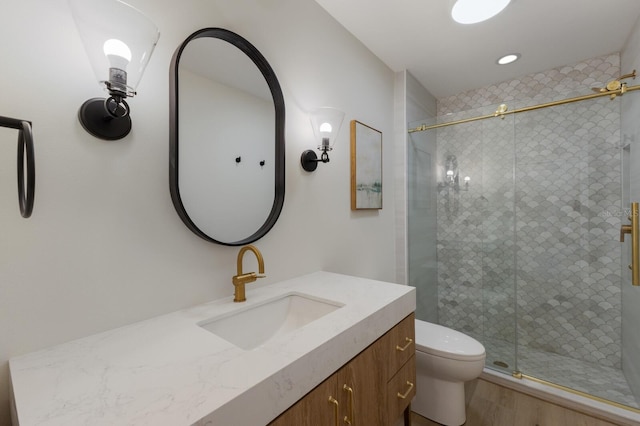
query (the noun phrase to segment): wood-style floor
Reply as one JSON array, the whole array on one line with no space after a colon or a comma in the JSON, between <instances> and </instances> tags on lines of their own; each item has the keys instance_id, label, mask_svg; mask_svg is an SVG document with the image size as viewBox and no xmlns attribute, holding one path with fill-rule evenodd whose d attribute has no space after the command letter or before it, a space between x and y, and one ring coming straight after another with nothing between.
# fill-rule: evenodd
<instances>
[{"instance_id":1,"label":"wood-style floor","mask_svg":"<svg viewBox=\"0 0 640 426\"><path fill-rule=\"evenodd\" d=\"M589 416L512 390L483 380L479 379L468 384L466 388L467 410L467 420L464 426L617 426L616 424L597 419ZM412 426L441 426L439 424L412 413Z\"/></svg>"}]
</instances>

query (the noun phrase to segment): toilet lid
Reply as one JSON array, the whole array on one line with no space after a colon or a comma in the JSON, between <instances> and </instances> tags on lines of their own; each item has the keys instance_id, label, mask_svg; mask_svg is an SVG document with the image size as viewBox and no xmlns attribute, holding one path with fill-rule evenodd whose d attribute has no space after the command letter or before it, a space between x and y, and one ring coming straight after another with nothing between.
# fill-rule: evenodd
<instances>
[{"instance_id":1,"label":"toilet lid","mask_svg":"<svg viewBox=\"0 0 640 426\"><path fill-rule=\"evenodd\" d=\"M473 338L455 330L442 326L424 321L416 320L415 323L416 349L419 351L447 358L469 361L483 359L485 356L485 349L483 345Z\"/></svg>"}]
</instances>

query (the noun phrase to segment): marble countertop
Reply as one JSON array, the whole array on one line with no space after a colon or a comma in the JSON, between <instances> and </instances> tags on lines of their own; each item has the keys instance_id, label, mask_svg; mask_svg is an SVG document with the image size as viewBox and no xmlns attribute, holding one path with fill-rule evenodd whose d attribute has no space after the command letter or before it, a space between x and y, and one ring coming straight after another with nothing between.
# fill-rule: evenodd
<instances>
[{"instance_id":1,"label":"marble countertop","mask_svg":"<svg viewBox=\"0 0 640 426\"><path fill-rule=\"evenodd\" d=\"M248 286L246 307L293 291L337 302L344 306L298 329L274 339L252 350L243 350L198 326L200 322L239 308L230 297L133 324L14 358L9 361L13 408L21 426L40 425L172 425L215 425L254 426L268 423L409 314L415 310L415 288L407 286L325 272L317 272L252 290Z\"/></svg>"}]
</instances>

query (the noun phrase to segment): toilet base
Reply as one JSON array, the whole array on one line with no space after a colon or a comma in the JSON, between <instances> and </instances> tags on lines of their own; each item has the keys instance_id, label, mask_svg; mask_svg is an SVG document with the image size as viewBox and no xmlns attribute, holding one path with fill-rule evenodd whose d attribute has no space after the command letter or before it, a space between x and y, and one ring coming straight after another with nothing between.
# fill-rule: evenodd
<instances>
[{"instance_id":1,"label":"toilet base","mask_svg":"<svg viewBox=\"0 0 640 426\"><path fill-rule=\"evenodd\" d=\"M459 426L465 423L466 419L464 382L448 382L435 378L422 375L418 373L416 386L417 392L411 406L412 410L418 414L429 419L447 426Z\"/></svg>"}]
</instances>

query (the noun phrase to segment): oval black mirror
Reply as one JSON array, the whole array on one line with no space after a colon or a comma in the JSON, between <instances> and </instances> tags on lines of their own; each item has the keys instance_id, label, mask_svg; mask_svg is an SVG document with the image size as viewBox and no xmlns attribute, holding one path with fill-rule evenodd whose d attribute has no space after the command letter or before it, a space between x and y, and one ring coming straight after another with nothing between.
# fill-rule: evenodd
<instances>
[{"instance_id":1,"label":"oval black mirror","mask_svg":"<svg viewBox=\"0 0 640 426\"><path fill-rule=\"evenodd\" d=\"M284 98L276 76L269 64L259 51L243 37L222 28L205 28L194 33L181 44L172 58L170 76L170 191L174 206L185 225L198 236L210 242L233 246L251 243L262 237L273 227L279 216L284 202L285 178L285 163L284 135L285 117Z\"/></svg>"}]
</instances>

